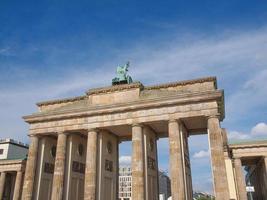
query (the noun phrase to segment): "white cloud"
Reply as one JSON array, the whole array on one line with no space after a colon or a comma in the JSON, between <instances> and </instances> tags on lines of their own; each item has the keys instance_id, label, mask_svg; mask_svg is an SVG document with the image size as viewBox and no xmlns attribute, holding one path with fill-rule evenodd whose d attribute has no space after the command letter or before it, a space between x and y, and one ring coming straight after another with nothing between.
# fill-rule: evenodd
<instances>
[{"instance_id":1,"label":"white cloud","mask_svg":"<svg viewBox=\"0 0 267 200\"><path fill-rule=\"evenodd\" d=\"M120 156L119 161L120 165L127 165L127 166L131 165L131 156Z\"/></svg>"},{"instance_id":2,"label":"white cloud","mask_svg":"<svg viewBox=\"0 0 267 200\"><path fill-rule=\"evenodd\" d=\"M257 136L267 136L267 124L262 122L260 123L259 123L252 128L251 130L251 134Z\"/></svg>"},{"instance_id":3,"label":"white cloud","mask_svg":"<svg viewBox=\"0 0 267 200\"><path fill-rule=\"evenodd\" d=\"M89 68L85 71L84 63L74 63L72 71L66 67L67 73L61 73L59 79L57 75L49 74L46 77L38 76L39 80L33 79L29 74L25 74L23 87L18 87L18 83L11 88L6 89L5 87L0 88L0 112L3 113L0 117L1 127L1 137L6 137L10 135L15 139L25 141L27 131L27 127L20 117L35 111L36 111L35 103L39 101L70 96L77 95L82 95L89 88L109 85L114 75L115 68L114 63L122 62L126 60L132 61L130 69L130 74L134 80L139 80L146 84L156 84L162 82L166 82L213 75L218 75L219 83L219 88L225 87L227 95L225 99L226 103L226 121L230 121L239 120L243 114L249 111L253 111L255 107L263 106L267 104L267 84L264 84L267 77L267 72L266 68L267 58L265 54L267 51L267 29L260 29L253 31L246 30L229 34L198 36L189 37L177 33L179 39L174 40L170 43L163 39L154 44L149 44L143 41L139 42L137 46L126 49L116 49L118 56L112 60L101 60L96 66L93 70ZM71 49L70 52L82 52L82 49ZM53 54L58 54L54 50ZM17 74L12 74L13 78ZM1 73L0 77L5 75Z\"/></svg>"},{"instance_id":4,"label":"white cloud","mask_svg":"<svg viewBox=\"0 0 267 200\"><path fill-rule=\"evenodd\" d=\"M0 48L0 55L5 56L11 55L10 52L10 48L8 47L4 47L6 48Z\"/></svg>"},{"instance_id":5,"label":"white cloud","mask_svg":"<svg viewBox=\"0 0 267 200\"><path fill-rule=\"evenodd\" d=\"M213 182L213 178L212 178L210 173L205 173L207 174L202 174L198 177L195 177L195 178L193 182L193 188L195 192L199 191L200 192L205 192L209 194L213 194L214 192L212 188Z\"/></svg>"},{"instance_id":6,"label":"white cloud","mask_svg":"<svg viewBox=\"0 0 267 200\"><path fill-rule=\"evenodd\" d=\"M210 152L209 151L201 150L201 151L194 153L193 158L205 158L210 156Z\"/></svg>"},{"instance_id":7,"label":"white cloud","mask_svg":"<svg viewBox=\"0 0 267 200\"><path fill-rule=\"evenodd\" d=\"M267 94L267 91L265 90L267 87L267 85L263 83L267 82L266 81L267 75L267 69L265 69L266 70L263 70L256 74L256 76L253 76L250 80L246 82L244 88L254 89L258 89L262 91L265 91ZM266 67L267 68L267 62L266 64L265 63Z\"/></svg>"},{"instance_id":8,"label":"white cloud","mask_svg":"<svg viewBox=\"0 0 267 200\"><path fill-rule=\"evenodd\" d=\"M17 84L17 78L14 78L15 86L6 88L5 81L0 88L0 131L1 137L11 137L23 141L27 141L27 126L20 117L36 110L35 105L37 101L83 94L89 88L109 85L114 75L115 67L114 63L119 63L127 60L131 60L130 74L134 80L138 80L146 84L156 84L162 82L174 81L212 75L218 76L218 84L219 88L225 89L226 95L225 101L226 105L226 120L237 126L236 122L249 113L249 117L258 108L266 108L267 102L267 84L265 83L267 79L267 58L266 54L267 50L267 29L266 29L246 30L224 34L212 34L203 36L198 34L188 37L188 35L176 34L178 39L161 38L153 44L142 41L136 41L137 47L129 46L125 50L111 46L118 56L112 60L105 60L104 58L94 65L94 69L84 67L81 63L68 63L64 63L64 58L60 57L61 53L59 48L44 52L48 55L43 58L46 62L43 67L50 66L49 62L56 63L65 67L67 72L60 74L60 79L53 73L44 75L37 73L38 80L32 78L29 74L25 74L25 80L24 84ZM199 139L195 135L196 141L190 144L190 150L194 149L193 160L196 162L195 177L199 177L198 168L203 160L203 168L208 169L209 163L208 159L198 159L209 157L209 152L205 150L197 151L207 147L207 139ZM235 131L229 132L229 139L248 139L252 134L258 136L266 134L265 125L256 125L250 132L246 133ZM67 48L63 50L69 51L69 58L74 53L88 54L88 60L91 59L88 52L80 47L76 49ZM159 148L163 157L167 157L168 145L166 139ZM121 156L119 160L121 164L129 165L131 162L131 156ZM0 55L6 55L11 53L9 48L1 48ZM199 182L199 186L203 186L203 180L207 178L206 174ZM72 65L74 74L69 72L70 65ZM33 69L42 71L38 67L32 66ZM166 164L161 164L162 168L167 169ZM16 76L16 74L12 74L11 78ZM25 70L20 64L20 69ZM89 70L87 71L81 70L81 68ZM4 76L4 74L0 74L0 78ZM101 55L105 54L104 49ZM65 58L68 53L64 53ZM54 65L55 69L59 67ZM236 126L234 130L239 129Z\"/></svg>"},{"instance_id":9,"label":"white cloud","mask_svg":"<svg viewBox=\"0 0 267 200\"><path fill-rule=\"evenodd\" d=\"M228 139L233 140L239 140L248 139L252 137L248 134L243 133L236 131L230 131L227 136L228 136Z\"/></svg>"},{"instance_id":10,"label":"white cloud","mask_svg":"<svg viewBox=\"0 0 267 200\"><path fill-rule=\"evenodd\" d=\"M249 133L245 133L238 131L232 131L228 132L228 136L227 134L229 140L243 140L255 138L255 137L259 139L263 136L267 136L267 124L263 122L259 122L261 123L257 123L254 127L252 127Z\"/></svg>"},{"instance_id":11,"label":"white cloud","mask_svg":"<svg viewBox=\"0 0 267 200\"><path fill-rule=\"evenodd\" d=\"M254 67L256 72L252 72L254 75L249 78L244 82L244 86L239 88L235 93L233 92L226 101L226 108L228 115L229 113L228 118L237 119L242 118L239 116L246 115L249 113L253 115L257 110L258 109L267 105L267 86L266 82L267 78L267 70L266 70L267 61L264 62L266 63L262 66L266 69L260 69L259 67Z\"/></svg>"}]
</instances>

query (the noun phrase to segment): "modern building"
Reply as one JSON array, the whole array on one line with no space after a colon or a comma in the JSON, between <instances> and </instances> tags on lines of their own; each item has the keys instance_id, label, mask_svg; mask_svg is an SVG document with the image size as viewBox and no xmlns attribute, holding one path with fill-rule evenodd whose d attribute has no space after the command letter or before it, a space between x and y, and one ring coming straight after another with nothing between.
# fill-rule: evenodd
<instances>
[{"instance_id":1,"label":"modern building","mask_svg":"<svg viewBox=\"0 0 267 200\"><path fill-rule=\"evenodd\" d=\"M28 145L11 139L1 139L0 142L0 174L1 172L0 181L0 199L3 200L18 200L21 198L21 194L23 179L25 168L26 162L26 158L28 151Z\"/></svg>"},{"instance_id":2,"label":"modern building","mask_svg":"<svg viewBox=\"0 0 267 200\"><path fill-rule=\"evenodd\" d=\"M166 172L159 170L158 174L159 178L159 193L160 197L159 200L167 200L171 195L171 184L170 179Z\"/></svg>"},{"instance_id":3,"label":"modern building","mask_svg":"<svg viewBox=\"0 0 267 200\"><path fill-rule=\"evenodd\" d=\"M127 166L125 167L121 167L119 170L119 192L118 197L119 195L119 200L132 200L132 174L131 167L127 167Z\"/></svg>"},{"instance_id":4,"label":"modern building","mask_svg":"<svg viewBox=\"0 0 267 200\"><path fill-rule=\"evenodd\" d=\"M132 200L132 174L131 167L127 166L123 166L125 167L120 167L119 172L119 200ZM159 200L167 200L171 195L171 190L170 179L166 173L162 171L160 171L158 172L159 184Z\"/></svg>"}]
</instances>

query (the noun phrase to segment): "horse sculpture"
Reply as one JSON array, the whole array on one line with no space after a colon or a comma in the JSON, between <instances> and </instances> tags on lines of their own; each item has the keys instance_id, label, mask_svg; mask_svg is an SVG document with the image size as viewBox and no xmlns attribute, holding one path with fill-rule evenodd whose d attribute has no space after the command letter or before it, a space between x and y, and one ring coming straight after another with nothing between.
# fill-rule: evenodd
<instances>
[{"instance_id":1,"label":"horse sculpture","mask_svg":"<svg viewBox=\"0 0 267 200\"><path fill-rule=\"evenodd\" d=\"M128 62L123 66L118 66L116 72L117 76L116 77L112 79L112 85L127 84L128 84L132 83L132 79L131 76L127 75L128 70L130 63Z\"/></svg>"}]
</instances>

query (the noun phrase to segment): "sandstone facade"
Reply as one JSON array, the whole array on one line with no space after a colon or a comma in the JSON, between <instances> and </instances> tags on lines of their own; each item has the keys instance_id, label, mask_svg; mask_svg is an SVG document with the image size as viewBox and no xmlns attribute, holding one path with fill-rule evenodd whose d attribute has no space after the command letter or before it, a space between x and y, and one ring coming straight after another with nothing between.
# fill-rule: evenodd
<instances>
[{"instance_id":1,"label":"sandstone facade","mask_svg":"<svg viewBox=\"0 0 267 200\"><path fill-rule=\"evenodd\" d=\"M85 95L67 99L56 100L38 103L39 112L24 117L25 121L30 124L29 133L31 140L23 190L23 199L42 199L42 195L46 195L52 199L79 199L98 200L117 199L118 167L118 143L127 140L132 140L133 200L158 200L158 188L157 139L163 137L170 137L170 158L172 195L174 200L192 200L192 182L187 138L191 135L208 133L211 150L212 166L214 181L214 192L217 199L229 199L229 189L226 166L224 159L224 151L222 131L220 123L224 118L224 97L223 90L217 89L216 77L208 77L199 79L145 87L140 82L88 90ZM82 188L82 189L69 190L71 188ZM72 137L78 137L75 141Z\"/></svg>"}]
</instances>

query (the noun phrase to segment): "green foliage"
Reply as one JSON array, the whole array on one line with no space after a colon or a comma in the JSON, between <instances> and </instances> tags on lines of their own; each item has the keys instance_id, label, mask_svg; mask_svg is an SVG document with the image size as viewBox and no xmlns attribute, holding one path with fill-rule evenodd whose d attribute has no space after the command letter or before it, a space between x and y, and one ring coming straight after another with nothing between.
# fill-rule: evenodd
<instances>
[{"instance_id":1,"label":"green foliage","mask_svg":"<svg viewBox=\"0 0 267 200\"><path fill-rule=\"evenodd\" d=\"M214 198L208 197L201 197L197 198L197 200L214 200Z\"/></svg>"}]
</instances>

